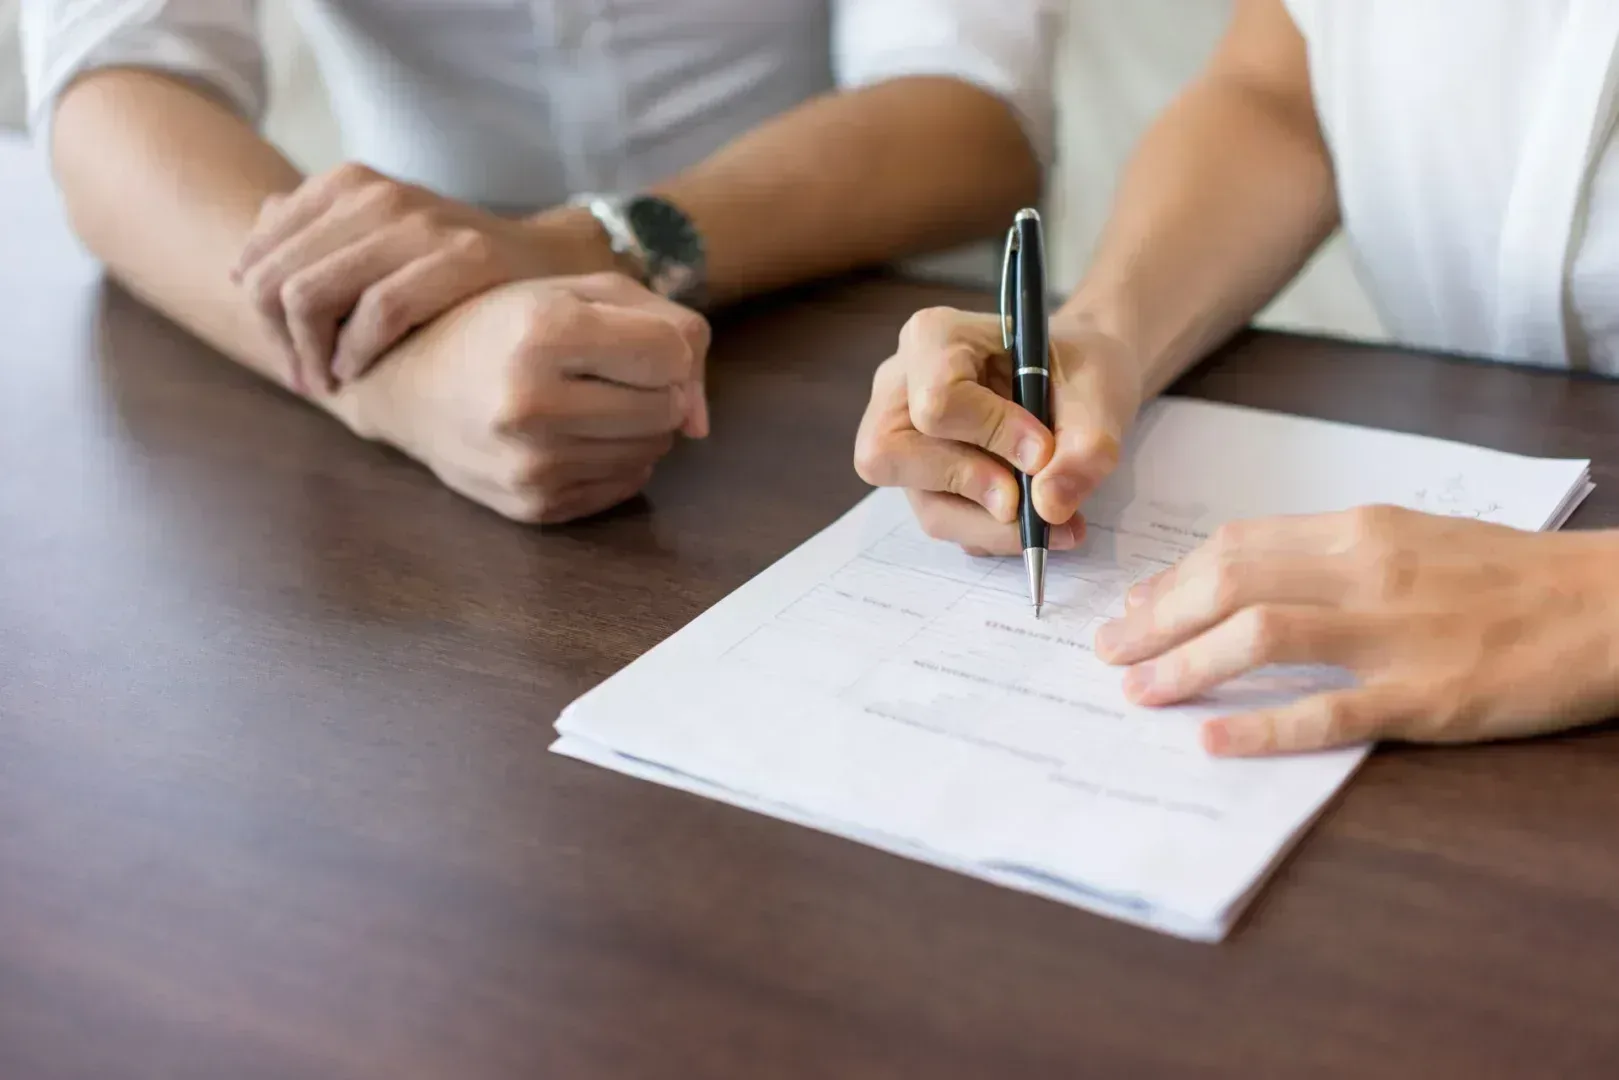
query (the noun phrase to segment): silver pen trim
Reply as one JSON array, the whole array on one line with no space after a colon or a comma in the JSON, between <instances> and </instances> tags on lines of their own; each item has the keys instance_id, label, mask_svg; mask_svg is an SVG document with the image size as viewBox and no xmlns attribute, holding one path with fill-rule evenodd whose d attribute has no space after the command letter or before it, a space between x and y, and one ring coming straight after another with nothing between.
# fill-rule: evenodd
<instances>
[{"instance_id":1,"label":"silver pen trim","mask_svg":"<svg viewBox=\"0 0 1619 1080\"><path fill-rule=\"evenodd\" d=\"M1049 373L1046 368L1032 367L1020 367L1015 370L1014 375L1018 377L1033 375L1037 375L1049 378Z\"/></svg>"}]
</instances>

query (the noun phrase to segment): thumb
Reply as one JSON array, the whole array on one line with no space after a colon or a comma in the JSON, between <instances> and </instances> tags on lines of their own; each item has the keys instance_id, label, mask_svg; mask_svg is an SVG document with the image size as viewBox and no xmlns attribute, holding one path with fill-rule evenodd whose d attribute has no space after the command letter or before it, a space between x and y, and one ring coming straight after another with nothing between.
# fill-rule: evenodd
<instances>
[{"instance_id":1,"label":"thumb","mask_svg":"<svg viewBox=\"0 0 1619 1080\"><path fill-rule=\"evenodd\" d=\"M1056 445L1050 461L1036 476L1033 488L1034 503L1042 518L1050 522L1068 521L1118 464L1125 431L1134 414L1136 395L1129 384L1129 376L1107 359L1097 356L1082 356L1069 363L1053 363L1052 422Z\"/></svg>"}]
</instances>

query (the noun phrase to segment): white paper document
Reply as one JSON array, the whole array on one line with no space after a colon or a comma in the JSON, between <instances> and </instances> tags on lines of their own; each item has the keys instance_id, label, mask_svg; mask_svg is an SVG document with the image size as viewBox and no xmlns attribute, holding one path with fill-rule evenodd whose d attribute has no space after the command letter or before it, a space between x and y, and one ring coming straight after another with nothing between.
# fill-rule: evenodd
<instances>
[{"instance_id":1,"label":"white paper document","mask_svg":"<svg viewBox=\"0 0 1619 1080\"><path fill-rule=\"evenodd\" d=\"M977 559L921 533L901 492L882 490L563 712L555 750L596 764L1152 928L1199 940L1220 940L1272 868L1362 760L1365 748L1260 760L1211 759L1198 742L1198 721L1349 681L1331 669L1271 669L1235 682L1191 707L1149 710L1130 705L1120 691L1121 672L1094 657L1096 627L1120 611L1129 585L1173 564L1226 520L1382 503L1484 519L1528 530L1557 528L1590 490L1588 462L1533 459L1434 440L1182 399L1162 399L1145 410L1114 476L1085 506L1088 537L1078 552L1052 554L1043 617L1033 618L1021 559Z\"/></svg>"}]
</instances>

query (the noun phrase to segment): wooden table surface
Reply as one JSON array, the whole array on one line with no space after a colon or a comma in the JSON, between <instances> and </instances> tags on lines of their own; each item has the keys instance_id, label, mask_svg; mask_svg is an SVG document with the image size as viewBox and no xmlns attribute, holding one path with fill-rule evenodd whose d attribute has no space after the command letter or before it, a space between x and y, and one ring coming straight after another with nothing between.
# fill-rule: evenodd
<instances>
[{"instance_id":1,"label":"wooden table surface","mask_svg":"<svg viewBox=\"0 0 1619 1080\"><path fill-rule=\"evenodd\" d=\"M449 493L407 460L352 439L327 418L231 367L108 285L71 243L36 167L13 146L0 149L0 463L0 1075L7 1079L646 1077L1453 1077L1613 1075L1619 1052L1619 735L1608 731L1495 748L1379 751L1287 862L1225 945L1188 944L548 754L558 710L813 534L862 495L849 450L871 373L909 311L937 301L986 305L987 297L883 280L831 287L742 313L719 328L711 375L715 436L677 450L641 501L599 521L549 531L514 526ZM1340 344L1259 334L1244 339L1181 385L1198 396L1468 440L1519 452L1593 457L1598 487L1574 527L1619 525L1619 386Z\"/></svg>"}]
</instances>

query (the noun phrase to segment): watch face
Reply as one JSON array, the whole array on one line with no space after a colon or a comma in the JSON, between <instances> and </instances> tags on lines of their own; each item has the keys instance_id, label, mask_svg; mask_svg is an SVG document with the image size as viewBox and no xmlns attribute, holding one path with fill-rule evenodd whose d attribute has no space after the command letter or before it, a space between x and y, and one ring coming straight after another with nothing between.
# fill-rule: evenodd
<instances>
[{"instance_id":1,"label":"watch face","mask_svg":"<svg viewBox=\"0 0 1619 1080\"><path fill-rule=\"evenodd\" d=\"M683 212L665 200L649 197L640 197L630 200L624 211L631 228L653 262L696 269L703 263L703 247L693 225Z\"/></svg>"}]
</instances>

